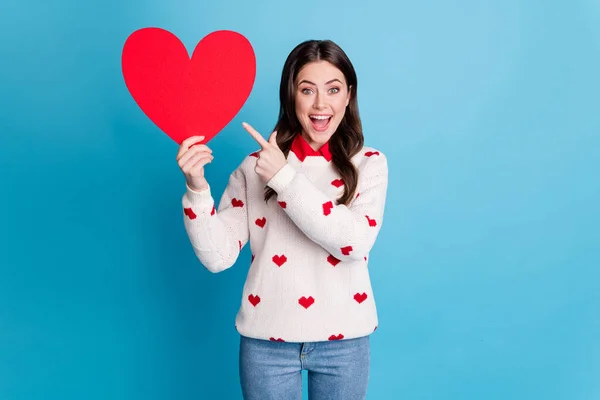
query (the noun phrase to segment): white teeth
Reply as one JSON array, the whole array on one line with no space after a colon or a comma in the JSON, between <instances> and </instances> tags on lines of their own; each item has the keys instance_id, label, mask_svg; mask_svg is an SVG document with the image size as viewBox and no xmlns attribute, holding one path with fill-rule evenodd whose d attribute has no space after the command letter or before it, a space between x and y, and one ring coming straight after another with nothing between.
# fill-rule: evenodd
<instances>
[{"instance_id":1,"label":"white teeth","mask_svg":"<svg viewBox=\"0 0 600 400\"><path fill-rule=\"evenodd\" d=\"M320 120L325 120L330 118L330 116L311 116L309 117L315 119Z\"/></svg>"}]
</instances>

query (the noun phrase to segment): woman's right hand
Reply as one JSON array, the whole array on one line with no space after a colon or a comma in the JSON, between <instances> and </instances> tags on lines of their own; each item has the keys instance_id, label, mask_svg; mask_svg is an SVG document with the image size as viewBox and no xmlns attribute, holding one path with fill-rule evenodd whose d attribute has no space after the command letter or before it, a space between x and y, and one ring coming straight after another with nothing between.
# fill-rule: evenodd
<instances>
[{"instance_id":1,"label":"woman's right hand","mask_svg":"<svg viewBox=\"0 0 600 400\"><path fill-rule=\"evenodd\" d=\"M193 136L186 139L181 143L176 159L180 168L184 174L188 187L195 191L202 191L208 188L209 186L204 174L204 166L215 158L212 155L212 150L200 142L204 140L204 136Z\"/></svg>"}]
</instances>

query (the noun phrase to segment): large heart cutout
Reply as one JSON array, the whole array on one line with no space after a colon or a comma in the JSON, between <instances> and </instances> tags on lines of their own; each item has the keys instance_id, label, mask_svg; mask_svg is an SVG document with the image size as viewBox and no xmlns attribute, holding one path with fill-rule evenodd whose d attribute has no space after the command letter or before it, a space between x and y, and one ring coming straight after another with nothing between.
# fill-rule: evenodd
<instances>
[{"instance_id":1,"label":"large heart cutout","mask_svg":"<svg viewBox=\"0 0 600 400\"><path fill-rule=\"evenodd\" d=\"M122 51L122 71L126 86L135 101L141 109L162 131L179 144L185 139L194 135L204 135L204 144L216 135L235 117L247 100L253 87L256 73L256 61L253 49L249 41L241 34L227 30L214 31L200 40L190 57L184 45L175 35L164 29L151 27L140 29L134 32L127 38Z\"/></svg>"}]
</instances>

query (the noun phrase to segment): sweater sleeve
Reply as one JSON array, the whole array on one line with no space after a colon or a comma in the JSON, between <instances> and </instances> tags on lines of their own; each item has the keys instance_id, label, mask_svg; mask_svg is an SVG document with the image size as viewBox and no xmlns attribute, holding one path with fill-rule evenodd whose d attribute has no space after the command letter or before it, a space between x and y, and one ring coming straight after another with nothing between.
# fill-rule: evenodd
<instances>
[{"instance_id":1,"label":"sweater sleeve","mask_svg":"<svg viewBox=\"0 0 600 400\"><path fill-rule=\"evenodd\" d=\"M339 260L360 260L367 256L374 244L382 224L387 191L388 175L387 159L382 152L375 152L364 164L364 168L360 170L356 197L349 206L343 205L336 205L336 201L323 193L302 173L287 164L267 183L277 192L278 201L285 203L285 210L287 214L304 234Z\"/></svg>"},{"instance_id":2,"label":"sweater sleeve","mask_svg":"<svg viewBox=\"0 0 600 400\"><path fill-rule=\"evenodd\" d=\"M196 255L202 264L211 272L220 272L233 266L249 237L246 190L246 183L242 168L238 168L230 175L228 184L222 196L217 211L210 187L204 191L198 192L192 190L186 185L187 189L182 200L184 224L187 234Z\"/></svg>"}]
</instances>

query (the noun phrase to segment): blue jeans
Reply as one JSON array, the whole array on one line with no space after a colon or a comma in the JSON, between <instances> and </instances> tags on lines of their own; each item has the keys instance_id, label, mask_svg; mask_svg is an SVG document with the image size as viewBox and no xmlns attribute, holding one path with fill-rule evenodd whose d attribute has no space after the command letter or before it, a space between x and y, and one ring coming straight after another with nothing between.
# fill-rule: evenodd
<instances>
[{"instance_id":1,"label":"blue jeans","mask_svg":"<svg viewBox=\"0 0 600 400\"><path fill-rule=\"evenodd\" d=\"M370 349L369 336L355 339L348 339L336 341L296 343L278 342L248 338L241 335L239 364L242 393L245 400L302 400L302 370L308 370L308 396L310 400L361 400L366 398L370 363Z\"/></svg>"}]
</instances>

